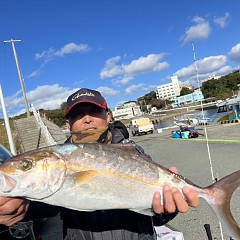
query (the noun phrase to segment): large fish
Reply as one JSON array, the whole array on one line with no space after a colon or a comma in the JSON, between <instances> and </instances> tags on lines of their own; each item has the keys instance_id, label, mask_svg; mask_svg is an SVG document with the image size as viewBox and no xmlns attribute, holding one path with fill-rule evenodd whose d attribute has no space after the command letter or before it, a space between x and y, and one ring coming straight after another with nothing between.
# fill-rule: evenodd
<instances>
[{"instance_id":1,"label":"large fish","mask_svg":"<svg viewBox=\"0 0 240 240\"><path fill-rule=\"evenodd\" d=\"M202 188L194 184L182 176L173 173L155 162L131 145L120 145L87 143L85 144L68 144L52 146L24 153L13 157L0 166L0 196L18 196L30 199L77 210L88 211L93 211L99 209L128 209L145 214L150 214L153 193L162 189L163 184L167 183L181 190L185 186L195 189L200 197L206 200L224 226L229 235L234 239L240 239L240 229L233 217L230 211L230 200L233 193L240 185L240 170L227 176L219 181L208 187Z\"/></svg>"}]
</instances>

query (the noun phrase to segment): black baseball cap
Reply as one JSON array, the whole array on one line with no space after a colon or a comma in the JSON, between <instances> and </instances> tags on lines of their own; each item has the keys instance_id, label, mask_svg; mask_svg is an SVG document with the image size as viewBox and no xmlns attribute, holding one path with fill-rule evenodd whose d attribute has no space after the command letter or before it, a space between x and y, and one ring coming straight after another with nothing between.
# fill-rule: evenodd
<instances>
[{"instance_id":1,"label":"black baseball cap","mask_svg":"<svg viewBox=\"0 0 240 240\"><path fill-rule=\"evenodd\" d=\"M80 89L68 97L67 101L67 105L66 109L65 116L67 116L73 107L81 103L91 103L103 109L107 110L107 105L106 101L101 94L101 93L95 90L88 89L84 88L82 88Z\"/></svg>"}]
</instances>

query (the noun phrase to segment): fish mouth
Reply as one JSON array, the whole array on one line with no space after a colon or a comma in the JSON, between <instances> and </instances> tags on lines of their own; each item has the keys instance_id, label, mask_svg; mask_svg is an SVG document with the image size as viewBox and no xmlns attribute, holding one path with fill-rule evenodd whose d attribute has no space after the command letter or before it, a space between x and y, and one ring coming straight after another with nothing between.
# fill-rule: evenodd
<instances>
[{"instance_id":1,"label":"fish mouth","mask_svg":"<svg viewBox=\"0 0 240 240\"><path fill-rule=\"evenodd\" d=\"M8 193L12 191L15 187L16 185L16 181L11 177L6 174L0 173L0 192L4 193Z\"/></svg>"}]
</instances>

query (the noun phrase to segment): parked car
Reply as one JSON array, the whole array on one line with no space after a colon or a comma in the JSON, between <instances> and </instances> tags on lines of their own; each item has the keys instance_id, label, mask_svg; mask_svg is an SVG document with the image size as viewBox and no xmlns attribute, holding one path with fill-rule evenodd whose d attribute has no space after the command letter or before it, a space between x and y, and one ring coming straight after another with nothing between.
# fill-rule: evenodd
<instances>
[{"instance_id":1,"label":"parked car","mask_svg":"<svg viewBox=\"0 0 240 240\"><path fill-rule=\"evenodd\" d=\"M29 221L25 222L19 222L15 224L10 227L4 226L5 225L0 225L0 240L14 240L18 239L31 240L41 240L41 237L38 235L34 234L33 229L35 222L33 221ZM4 163L6 161L10 158L12 157L12 155L1 143L0 145L0 164Z\"/></svg>"}]
</instances>

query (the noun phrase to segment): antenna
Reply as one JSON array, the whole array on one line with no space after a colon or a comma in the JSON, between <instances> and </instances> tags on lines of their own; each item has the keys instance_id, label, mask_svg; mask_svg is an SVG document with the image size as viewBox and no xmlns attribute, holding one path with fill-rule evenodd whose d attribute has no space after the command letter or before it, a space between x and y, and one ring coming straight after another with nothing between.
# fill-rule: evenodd
<instances>
[{"instance_id":1,"label":"antenna","mask_svg":"<svg viewBox=\"0 0 240 240\"><path fill-rule=\"evenodd\" d=\"M217 177L215 178L213 173L213 169L211 156L210 151L208 137L207 133L206 124L204 124L204 129L206 141L208 154L209 160L210 169L213 183L217 181L218 181L218 179ZM193 55L194 59L195 68L197 80L198 88L200 92L200 83L198 73L197 63L196 56L195 52L194 43L192 42ZM219 222L220 229L221 235L222 240L224 240L223 236L223 232L221 222ZM204 115L202 99L200 100L201 104L201 109L203 118L205 118Z\"/></svg>"},{"instance_id":2,"label":"antenna","mask_svg":"<svg viewBox=\"0 0 240 240\"><path fill-rule=\"evenodd\" d=\"M199 90L200 90L200 85L198 71L196 57L194 45L193 41L192 44L193 54L194 60L195 68L197 80L197 82Z\"/></svg>"}]
</instances>

